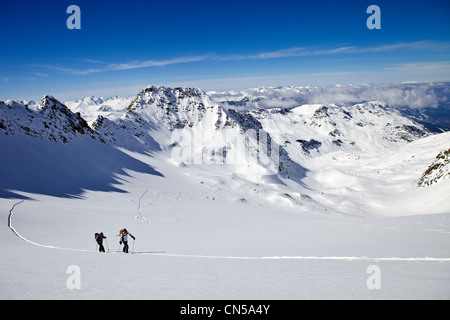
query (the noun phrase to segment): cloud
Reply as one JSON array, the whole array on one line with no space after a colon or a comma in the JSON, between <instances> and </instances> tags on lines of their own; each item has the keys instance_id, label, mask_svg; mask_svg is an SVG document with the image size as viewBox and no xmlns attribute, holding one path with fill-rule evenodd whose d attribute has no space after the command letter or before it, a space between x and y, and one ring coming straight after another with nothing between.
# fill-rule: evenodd
<instances>
[{"instance_id":1,"label":"cloud","mask_svg":"<svg viewBox=\"0 0 450 320\"><path fill-rule=\"evenodd\" d=\"M400 43L368 47L352 46L344 46L332 48L304 47L295 47L291 48L245 55L235 55L217 56L215 60L230 60L263 59L285 58L290 57L319 56L342 54L351 54L384 52L407 49L414 50L441 50L450 49L450 42L422 41L418 41L416 42Z\"/></svg>"},{"instance_id":2,"label":"cloud","mask_svg":"<svg viewBox=\"0 0 450 320\"><path fill-rule=\"evenodd\" d=\"M350 70L280 74L255 75L231 77L215 77L200 75L193 75L189 78L183 77L176 77L164 80L160 79L149 83L149 78L138 78L91 82L86 82L63 92L53 93L57 96L67 100L79 98L86 96L111 96L116 95L133 96L140 90L148 85L162 85L170 87L198 87L204 90L224 91L267 86L313 86L314 90L308 95L303 94L301 98L311 103L347 103L374 100L380 100L396 106L408 105L414 107L420 107L424 105L432 107L436 106L441 102L433 93L433 89L415 86L414 90L405 91L406 85L399 91L398 86L362 85L360 84L387 83L398 83L406 81L428 82L433 81L450 81L450 62L424 62L420 63L409 63L385 66L375 70ZM283 94L283 102L266 100L262 103L266 106L281 106L288 107L296 104L299 96L293 91ZM272 96L271 100L276 100L276 96ZM340 83L341 87L334 85Z\"/></svg>"},{"instance_id":3,"label":"cloud","mask_svg":"<svg viewBox=\"0 0 450 320\"><path fill-rule=\"evenodd\" d=\"M162 60L149 60L141 61L137 60L129 62L124 63L108 64L105 68L104 66L104 71L110 71L125 70L145 68L159 66L163 66L184 63L196 62L200 61L205 60L209 57L207 56L190 56L186 57L181 57L172 59Z\"/></svg>"},{"instance_id":4,"label":"cloud","mask_svg":"<svg viewBox=\"0 0 450 320\"><path fill-rule=\"evenodd\" d=\"M349 70L343 69L339 71L311 72L306 72L283 74L254 75L235 77L204 77L199 75L190 79L174 79L169 82L161 83L166 86L199 87L205 90L239 90L245 88L249 88L275 85L280 86L326 86L333 85L337 83L349 85L354 84L387 83L397 83L407 81L427 82L434 81L450 81L450 63L442 62L424 62L422 63L389 65L375 70L371 69ZM343 96L341 101L348 101L347 97ZM340 96L349 94L341 91Z\"/></svg>"},{"instance_id":5,"label":"cloud","mask_svg":"<svg viewBox=\"0 0 450 320\"><path fill-rule=\"evenodd\" d=\"M64 73L76 75L86 75L96 73L112 71L128 70L146 68L160 66L164 66L183 63L187 63L200 61L205 60L209 57L205 56L187 56L185 57L180 57L171 59L161 60L136 60L120 63L108 63L97 60L85 59L84 61L95 65L94 67L88 68L79 69L63 67L62 66L45 64L35 65L46 68L51 69Z\"/></svg>"},{"instance_id":6,"label":"cloud","mask_svg":"<svg viewBox=\"0 0 450 320\"><path fill-rule=\"evenodd\" d=\"M234 60L254 60L282 58L292 57L311 56L328 55L340 53L344 53L350 51L353 47L341 47L330 49L321 50L308 48L304 47L294 47L292 48L284 49L273 51L263 52L254 54L240 55L242 54L220 56L216 56L214 60L221 60L225 61Z\"/></svg>"},{"instance_id":7,"label":"cloud","mask_svg":"<svg viewBox=\"0 0 450 320\"><path fill-rule=\"evenodd\" d=\"M92 67L76 68L47 64L35 65L64 73L76 75L87 75L96 73L157 67L186 63L205 61L228 61L255 60L276 59L294 57L321 56L325 56L341 54L355 54L385 52L400 50L425 50L440 51L450 49L450 42L424 41L418 41L416 42L400 43L368 47L354 46L343 46L331 48L307 47L295 47L278 50L247 54L236 54L226 55L214 54L181 56L176 58L159 60L155 59L141 60L135 60L123 62L111 63L90 59L84 59L83 62L90 64Z\"/></svg>"},{"instance_id":8,"label":"cloud","mask_svg":"<svg viewBox=\"0 0 450 320\"><path fill-rule=\"evenodd\" d=\"M450 88L449 83L379 83L381 84L345 85L341 84L337 85L323 86L289 87L269 87L227 92L210 92L211 96L216 99L226 102L235 101L248 101L240 107L244 109L259 108L286 107L286 108L295 107L304 104L353 104L370 101L380 101L394 107L407 107L419 109L427 107L434 108L444 105L448 105L450 98ZM235 108L235 103L230 104Z\"/></svg>"},{"instance_id":9,"label":"cloud","mask_svg":"<svg viewBox=\"0 0 450 320\"><path fill-rule=\"evenodd\" d=\"M385 68L386 71L401 73L409 75L423 75L428 74L439 77L439 76L447 78L450 74L450 62L421 62L419 63L408 63L394 66L390 66Z\"/></svg>"},{"instance_id":10,"label":"cloud","mask_svg":"<svg viewBox=\"0 0 450 320\"><path fill-rule=\"evenodd\" d=\"M37 77L47 77L50 75L46 73L36 72L34 72L31 74Z\"/></svg>"},{"instance_id":11,"label":"cloud","mask_svg":"<svg viewBox=\"0 0 450 320\"><path fill-rule=\"evenodd\" d=\"M335 103L339 104L358 103L368 101L381 101L386 103L391 106L417 108L430 107L434 108L437 107L446 100L446 94L442 95L442 91L439 91L435 84L423 83L395 83L393 84L354 85L348 85L332 86L319 88L315 88L307 93L304 98L309 103Z\"/></svg>"}]
</instances>

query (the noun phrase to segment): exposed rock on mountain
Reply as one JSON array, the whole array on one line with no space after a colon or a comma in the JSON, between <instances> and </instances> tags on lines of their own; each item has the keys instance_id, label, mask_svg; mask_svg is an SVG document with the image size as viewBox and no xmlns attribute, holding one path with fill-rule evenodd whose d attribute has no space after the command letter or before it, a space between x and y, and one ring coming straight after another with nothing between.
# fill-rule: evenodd
<instances>
[{"instance_id":1,"label":"exposed rock on mountain","mask_svg":"<svg viewBox=\"0 0 450 320\"><path fill-rule=\"evenodd\" d=\"M87 123L81 116L80 113L73 113L63 104L51 96L46 95L41 102L35 109L31 109L26 105L14 101L0 102L0 129L7 135L24 134L36 138L45 138L53 141L66 143L73 138L81 136L87 136L96 139L100 137Z\"/></svg>"},{"instance_id":2,"label":"exposed rock on mountain","mask_svg":"<svg viewBox=\"0 0 450 320\"><path fill-rule=\"evenodd\" d=\"M447 179L450 179L450 149L441 152L436 156L436 160L432 163L424 173L418 182L418 187L426 187Z\"/></svg>"}]
</instances>

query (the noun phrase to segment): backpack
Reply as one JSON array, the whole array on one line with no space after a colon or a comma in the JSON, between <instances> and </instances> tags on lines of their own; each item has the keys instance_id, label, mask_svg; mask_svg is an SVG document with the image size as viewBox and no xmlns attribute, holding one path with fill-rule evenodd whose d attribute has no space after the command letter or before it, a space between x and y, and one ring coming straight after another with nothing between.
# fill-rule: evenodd
<instances>
[{"instance_id":1,"label":"backpack","mask_svg":"<svg viewBox=\"0 0 450 320\"><path fill-rule=\"evenodd\" d=\"M98 244L102 244L103 240L103 238L99 233L95 233L95 239Z\"/></svg>"}]
</instances>

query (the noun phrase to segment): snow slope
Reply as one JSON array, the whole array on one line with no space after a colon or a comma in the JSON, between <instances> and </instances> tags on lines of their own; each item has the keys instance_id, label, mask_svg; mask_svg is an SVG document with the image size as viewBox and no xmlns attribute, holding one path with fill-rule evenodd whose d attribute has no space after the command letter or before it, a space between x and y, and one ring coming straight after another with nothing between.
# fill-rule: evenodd
<instances>
[{"instance_id":1,"label":"snow slope","mask_svg":"<svg viewBox=\"0 0 450 320\"><path fill-rule=\"evenodd\" d=\"M172 164L159 160L147 159L159 170L165 173L165 177L133 172L120 177L128 181L114 185L125 193L85 191L80 198L56 197L32 194L22 194L37 201L26 200L13 208L12 225L24 238L42 246L24 242L8 229L5 223L1 225L1 297L5 299L208 299L374 299L379 298L448 299L450 214L409 216L396 218L360 218L329 214L318 214L310 205L311 213L264 203L263 207L250 197L247 201L231 200L226 191L232 189L224 184L222 191L208 186L214 179L196 183L189 174L195 175L197 171L177 172ZM95 253L94 233L102 230L108 238L108 247L112 252L119 249L116 234L124 226L135 235L134 255ZM69 275L65 272L70 265L80 266L81 274L81 290L70 290L65 286ZM366 285L368 277L367 268L372 265L380 266L382 286L380 290L369 290ZM3 199L1 203L2 220L6 222L9 211L18 200Z\"/></svg>"},{"instance_id":2,"label":"snow slope","mask_svg":"<svg viewBox=\"0 0 450 320\"><path fill-rule=\"evenodd\" d=\"M449 149L450 133L431 135L418 125L382 103L374 102L350 106L324 105L306 105L292 109L256 110L243 114L225 108L199 89L148 87L140 92L119 116L97 118L91 127L85 127L86 121L53 98L47 97L34 109L17 102L0 103L1 118L0 129L0 214L4 222L0 226L0 298L5 299L368 299L450 299L450 179L442 179L425 188L417 188L417 182L441 151ZM233 142L247 133L249 152L261 156L258 144L264 131L281 160L275 170L261 161L250 161ZM137 238L131 245L134 254L121 254L116 234L125 227ZM371 290L367 287L368 269L373 264L381 269L381 290ZM199 131L205 144L189 153L173 154ZM77 265L81 271L81 289L69 289L67 267ZM107 237L110 254L97 254L94 233L102 231ZM233 153L242 161L226 162Z\"/></svg>"}]
</instances>

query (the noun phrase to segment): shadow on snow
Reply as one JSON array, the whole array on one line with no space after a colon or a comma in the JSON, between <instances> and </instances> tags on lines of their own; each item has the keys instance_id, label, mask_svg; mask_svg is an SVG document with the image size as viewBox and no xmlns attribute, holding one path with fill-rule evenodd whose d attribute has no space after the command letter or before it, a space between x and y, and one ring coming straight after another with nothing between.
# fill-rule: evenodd
<instances>
[{"instance_id":1,"label":"shadow on snow","mask_svg":"<svg viewBox=\"0 0 450 320\"><path fill-rule=\"evenodd\" d=\"M84 190L126 193L118 187L123 183L123 177L129 176L127 170L165 177L149 165L117 149L87 137L72 140L66 144L52 142L44 140L20 136L2 136L0 140L1 149L0 158L0 198L8 198L29 199L15 192L22 192L69 198L81 198Z\"/></svg>"}]
</instances>

